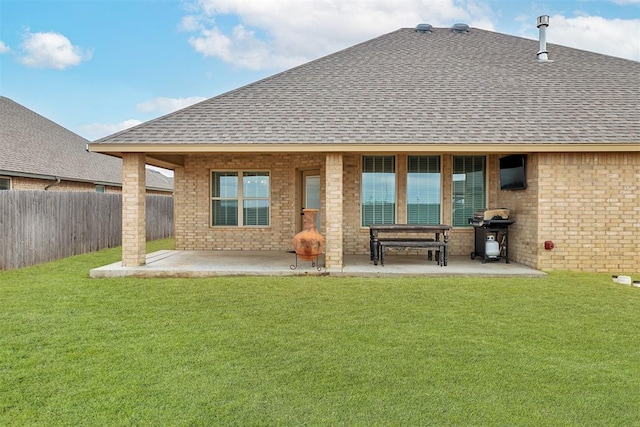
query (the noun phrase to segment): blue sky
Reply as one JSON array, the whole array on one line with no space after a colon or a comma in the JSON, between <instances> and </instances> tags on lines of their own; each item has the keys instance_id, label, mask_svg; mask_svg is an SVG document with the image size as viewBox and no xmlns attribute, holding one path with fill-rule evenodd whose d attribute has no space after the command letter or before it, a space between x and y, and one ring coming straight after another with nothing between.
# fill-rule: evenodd
<instances>
[{"instance_id":1,"label":"blue sky","mask_svg":"<svg viewBox=\"0 0 640 427\"><path fill-rule=\"evenodd\" d=\"M462 21L470 26L533 39L537 38L536 17L545 14L552 18L547 34L548 42L640 61L640 0L595 1L437 0L70 0L0 0L0 95L10 98L89 140L93 140L255 81L291 67L386 33L423 22L442 28Z\"/></svg>"}]
</instances>

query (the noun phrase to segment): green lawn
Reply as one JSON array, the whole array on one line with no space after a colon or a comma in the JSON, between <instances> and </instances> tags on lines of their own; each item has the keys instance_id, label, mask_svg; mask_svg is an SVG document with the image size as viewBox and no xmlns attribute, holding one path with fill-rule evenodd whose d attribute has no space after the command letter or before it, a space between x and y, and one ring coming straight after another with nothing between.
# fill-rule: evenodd
<instances>
[{"instance_id":1,"label":"green lawn","mask_svg":"<svg viewBox=\"0 0 640 427\"><path fill-rule=\"evenodd\" d=\"M315 277L241 277L198 279L89 279L89 269L120 260L119 248L0 274L0 425L115 425L252 425L314 425L383 426L434 425L627 426L640 425L640 289L614 284L608 274L551 273L547 278L406 278L390 279ZM172 246L171 240L150 243L150 251Z\"/></svg>"}]
</instances>

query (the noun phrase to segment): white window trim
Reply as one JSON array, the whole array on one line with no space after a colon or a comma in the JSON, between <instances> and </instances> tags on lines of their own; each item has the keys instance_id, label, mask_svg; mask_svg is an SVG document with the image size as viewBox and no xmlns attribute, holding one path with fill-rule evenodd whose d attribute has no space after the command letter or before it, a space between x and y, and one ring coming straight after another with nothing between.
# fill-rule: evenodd
<instances>
[{"instance_id":1,"label":"white window trim","mask_svg":"<svg viewBox=\"0 0 640 427\"><path fill-rule=\"evenodd\" d=\"M209 227L218 229L223 228L231 229L248 228L271 228L272 202L272 171L269 169L260 168L254 169L221 169L213 168L209 170L209 209L210 213L209 218ZM268 225L244 225L243 210L243 201L244 203L242 178L244 177L244 173L250 173L253 172L268 172L269 181L268 198L269 208ZM238 197L233 199L227 198L214 198L212 194L213 192L213 172L233 172L238 174ZM238 225L233 226L227 225L213 225L213 213L212 204L213 200L238 200Z\"/></svg>"}]
</instances>

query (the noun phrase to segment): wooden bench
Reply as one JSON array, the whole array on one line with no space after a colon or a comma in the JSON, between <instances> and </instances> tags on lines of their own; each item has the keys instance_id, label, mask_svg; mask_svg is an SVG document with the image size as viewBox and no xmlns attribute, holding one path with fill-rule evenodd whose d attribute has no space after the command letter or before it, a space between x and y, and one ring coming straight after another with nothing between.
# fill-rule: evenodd
<instances>
[{"instance_id":1,"label":"wooden bench","mask_svg":"<svg viewBox=\"0 0 640 427\"><path fill-rule=\"evenodd\" d=\"M442 266L446 266L446 261L445 257L446 249L446 243L428 238L423 239L419 238L408 238L404 237L392 238L378 238L378 251L381 265L384 266L385 262L385 249L390 247L407 249L414 248L427 248L427 258L429 261L433 260L433 252L435 249L435 260L438 265Z\"/></svg>"},{"instance_id":2,"label":"wooden bench","mask_svg":"<svg viewBox=\"0 0 640 427\"><path fill-rule=\"evenodd\" d=\"M369 226L370 230L370 249L371 259L376 266L379 260L383 266L384 264L385 249L391 247L408 249L413 248L428 248L427 256L430 261L432 258L432 253L435 249L436 255L436 262L441 266L447 266L447 245L450 226L440 224L432 225L388 224L374 224Z\"/></svg>"}]
</instances>

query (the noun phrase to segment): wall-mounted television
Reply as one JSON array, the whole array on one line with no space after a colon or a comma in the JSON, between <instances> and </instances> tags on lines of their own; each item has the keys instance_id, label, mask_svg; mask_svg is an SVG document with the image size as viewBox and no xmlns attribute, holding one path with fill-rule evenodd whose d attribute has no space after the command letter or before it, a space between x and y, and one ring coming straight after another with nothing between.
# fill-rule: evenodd
<instances>
[{"instance_id":1,"label":"wall-mounted television","mask_svg":"<svg viewBox=\"0 0 640 427\"><path fill-rule=\"evenodd\" d=\"M519 190L526 189L527 185L526 176L526 155L522 154L515 154L499 158L500 170L500 186L501 190Z\"/></svg>"}]
</instances>

